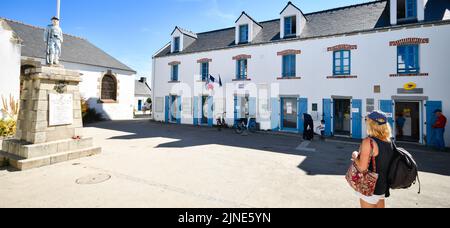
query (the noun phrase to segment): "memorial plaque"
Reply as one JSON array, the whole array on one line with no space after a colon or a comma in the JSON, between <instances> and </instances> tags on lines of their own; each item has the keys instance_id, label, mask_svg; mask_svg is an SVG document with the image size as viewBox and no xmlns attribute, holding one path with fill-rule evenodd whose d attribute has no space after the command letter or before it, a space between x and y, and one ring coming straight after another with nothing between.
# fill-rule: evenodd
<instances>
[{"instance_id":1,"label":"memorial plaque","mask_svg":"<svg viewBox=\"0 0 450 228\"><path fill-rule=\"evenodd\" d=\"M73 95L71 94L49 94L49 126L69 125L73 124Z\"/></svg>"}]
</instances>

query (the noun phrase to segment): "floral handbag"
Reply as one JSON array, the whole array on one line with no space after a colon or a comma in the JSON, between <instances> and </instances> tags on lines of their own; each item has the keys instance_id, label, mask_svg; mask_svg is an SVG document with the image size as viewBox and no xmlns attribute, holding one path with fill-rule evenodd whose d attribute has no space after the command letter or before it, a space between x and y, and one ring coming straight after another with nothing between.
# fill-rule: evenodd
<instances>
[{"instance_id":1,"label":"floral handbag","mask_svg":"<svg viewBox=\"0 0 450 228\"><path fill-rule=\"evenodd\" d=\"M353 162L348 171L346 175L346 180L354 190L362 194L362 195L370 197L374 195L375 190L376 186L379 176L376 169L376 161L374 155L374 148L372 138L370 142L371 144L371 148L372 150L370 155L373 167L373 172L367 170L363 172L359 170L359 169L355 162Z\"/></svg>"}]
</instances>

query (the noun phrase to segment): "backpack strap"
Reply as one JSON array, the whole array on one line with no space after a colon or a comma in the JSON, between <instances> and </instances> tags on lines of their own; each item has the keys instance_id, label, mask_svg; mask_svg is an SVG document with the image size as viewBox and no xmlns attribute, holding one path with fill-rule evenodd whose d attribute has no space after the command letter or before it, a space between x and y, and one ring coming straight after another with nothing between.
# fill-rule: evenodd
<instances>
[{"instance_id":1,"label":"backpack strap","mask_svg":"<svg viewBox=\"0 0 450 228\"><path fill-rule=\"evenodd\" d=\"M370 138L369 137L371 149L371 153L370 154L371 160L373 171L373 172L377 173L376 164L376 160L374 154L374 142L373 144L374 139Z\"/></svg>"}]
</instances>

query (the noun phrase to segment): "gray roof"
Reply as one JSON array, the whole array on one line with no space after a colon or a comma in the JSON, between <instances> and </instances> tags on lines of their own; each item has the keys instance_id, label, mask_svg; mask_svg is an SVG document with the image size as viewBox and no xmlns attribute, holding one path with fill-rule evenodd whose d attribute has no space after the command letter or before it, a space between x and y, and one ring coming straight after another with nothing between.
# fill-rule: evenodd
<instances>
[{"instance_id":1,"label":"gray roof","mask_svg":"<svg viewBox=\"0 0 450 228\"><path fill-rule=\"evenodd\" d=\"M302 39L350 33L360 31L368 31L391 26L390 24L389 5L387 0L375 1L317 12L305 14L307 21L304 29L300 37L295 39ZM198 39L193 43L181 52L174 54L170 53L171 49L170 45L158 53L155 57L161 57L180 54L200 52L220 49L231 48L244 45L235 45L235 27L203 33L198 33ZM261 22L263 28L250 45L281 41L280 36L280 19ZM450 1L446 0L428 0L425 9L425 22L436 21L442 21L446 9L450 10Z\"/></svg>"},{"instance_id":2,"label":"gray roof","mask_svg":"<svg viewBox=\"0 0 450 228\"><path fill-rule=\"evenodd\" d=\"M61 61L73 63L77 63L108 68L127 71L133 73L137 72L116 59L99 48L95 46L85 39L65 34L64 35L64 41L62 49ZM43 41L44 29L42 28L29 25L7 19L3 19L13 30L19 38L23 41L22 52L22 56L26 57L45 58L45 42Z\"/></svg>"},{"instance_id":3,"label":"gray roof","mask_svg":"<svg viewBox=\"0 0 450 228\"><path fill-rule=\"evenodd\" d=\"M135 82L135 95L142 96L151 96L151 90L147 83L137 80Z\"/></svg>"}]
</instances>

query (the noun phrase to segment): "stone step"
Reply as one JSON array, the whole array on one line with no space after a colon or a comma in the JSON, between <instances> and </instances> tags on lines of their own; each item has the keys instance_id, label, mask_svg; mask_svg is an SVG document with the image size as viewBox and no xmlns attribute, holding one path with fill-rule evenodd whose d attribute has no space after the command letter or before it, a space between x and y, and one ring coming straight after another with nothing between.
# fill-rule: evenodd
<instances>
[{"instance_id":1,"label":"stone step","mask_svg":"<svg viewBox=\"0 0 450 228\"><path fill-rule=\"evenodd\" d=\"M83 138L78 140L71 139L39 144L28 144L21 141L15 140L5 140L3 143L3 151L10 153L23 158L28 159L37 158L65 152L70 151L80 150L87 149L93 147L93 138Z\"/></svg>"},{"instance_id":2,"label":"stone step","mask_svg":"<svg viewBox=\"0 0 450 228\"><path fill-rule=\"evenodd\" d=\"M3 151L0 151L0 162L2 159L4 164L6 159L8 163L12 167L17 169L21 171L47 166L63 162L91 156L96 155L101 153L101 147L92 147L86 149L76 150L65 152L53 154L51 155L34 158L26 159L13 154L7 153Z\"/></svg>"}]
</instances>

